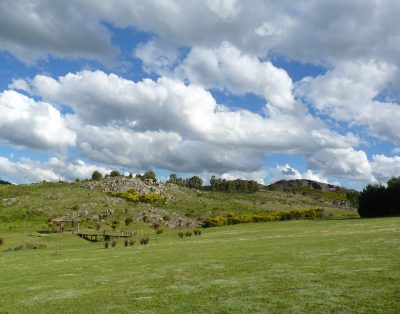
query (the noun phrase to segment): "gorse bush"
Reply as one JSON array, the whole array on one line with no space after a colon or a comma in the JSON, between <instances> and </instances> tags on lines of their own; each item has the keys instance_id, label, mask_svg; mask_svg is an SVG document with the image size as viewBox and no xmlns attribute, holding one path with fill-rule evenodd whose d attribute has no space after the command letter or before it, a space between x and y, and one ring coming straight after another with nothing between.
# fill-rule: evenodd
<instances>
[{"instance_id":1,"label":"gorse bush","mask_svg":"<svg viewBox=\"0 0 400 314\"><path fill-rule=\"evenodd\" d=\"M131 189L125 192L108 192L111 196L123 198L131 202L138 203L165 203L166 201L166 197L158 194L138 194L135 190Z\"/></svg>"},{"instance_id":2,"label":"gorse bush","mask_svg":"<svg viewBox=\"0 0 400 314\"><path fill-rule=\"evenodd\" d=\"M293 210L285 212L269 212L236 216L231 213L226 216L228 217L210 217L205 219L203 223L203 228L212 227L219 227L243 223L263 222L274 221L278 221L300 219L322 219L324 216L323 210L319 209L310 209L308 210Z\"/></svg>"}]
</instances>

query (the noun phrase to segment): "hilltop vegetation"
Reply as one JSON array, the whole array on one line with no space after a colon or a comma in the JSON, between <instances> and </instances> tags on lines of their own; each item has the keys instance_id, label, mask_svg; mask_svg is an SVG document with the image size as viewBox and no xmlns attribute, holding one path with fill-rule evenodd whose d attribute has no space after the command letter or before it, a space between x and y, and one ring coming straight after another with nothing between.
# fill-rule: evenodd
<instances>
[{"instance_id":1,"label":"hilltop vegetation","mask_svg":"<svg viewBox=\"0 0 400 314\"><path fill-rule=\"evenodd\" d=\"M146 227L156 223L166 227L172 227L184 224L198 225L200 221L212 217L242 216L249 214L254 215L295 210L323 209L327 216L340 217L353 217L358 215L353 207L341 207L332 203L331 199L337 198L337 192L322 191L324 198L316 198L311 191L280 191L262 190L252 193L225 193L195 189L170 183L164 184L148 179L118 176L109 176L105 178L68 183L63 182L57 183L42 182L37 184L21 185L3 185L0 189L0 221L12 228L17 229L22 226L33 225L46 229L49 219L65 215L76 215L82 219L84 225L94 227L99 222L110 229L113 221L118 220L123 227L125 219L130 218L137 227L141 226ZM112 214L105 216L101 213L111 209Z\"/></svg>"}]
</instances>

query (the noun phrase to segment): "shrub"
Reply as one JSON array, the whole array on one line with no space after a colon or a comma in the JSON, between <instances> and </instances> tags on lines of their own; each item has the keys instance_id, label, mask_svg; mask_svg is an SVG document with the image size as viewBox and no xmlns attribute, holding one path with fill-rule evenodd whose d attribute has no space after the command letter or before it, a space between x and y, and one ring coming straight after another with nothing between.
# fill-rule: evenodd
<instances>
[{"instance_id":1,"label":"shrub","mask_svg":"<svg viewBox=\"0 0 400 314\"><path fill-rule=\"evenodd\" d=\"M25 247L25 248L32 249L40 249L48 247L45 245L47 244L35 243L28 243L30 244L26 244Z\"/></svg>"},{"instance_id":2,"label":"shrub","mask_svg":"<svg viewBox=\"0 0 400 314\"><path fill-rule=\"evenodd\" d=\"M143 245L147 245L149 242L149 237L147 236L143 237L140 239L140 244Z\"/></svg>"},{"instance_id":3,"label":"shrub","mask_svg":"<svg viewBox=\"0 0 400 314\"><path fill-rule=\"evenodd\" d=\"M118 227L119 223L117 220L114 220L111 225L111 228L115 231L116 228Z\"/></svg>"},{"instance_id":4,"label":"shrub","mask_svg":"<svg viewBox=\"0 0 400 314\"><path fill-rule=\"evenodd\" d=\"M126 226L130 226L133 222L133 218L131 217L127 217L125 220L125 224Z\"/></svg>"},{"instance_id":5,"label":"shrub","mask_svg":"<svg viewBox=\"0 0 400 314\"><path fill-rule=\"evenodd\" d=\"M0 247L4 245L5 243L5 242L4 238L0 238Z\"/></svg>"},{"instance_id":6,"label":"shrub","mask_svg":"<svg viewBox=\"0 0 400 314\"><path fill-rule=\"evenodd\" d=\"M24 249L25 247L25 245L23 244L21 244L17 246L14 248L14 251L18 251Z\"/></svg>"},{"instance_id":7,"label":"shrub","mask_svg":"<svg viewBox=\"0 0 400 314\"><path fill-rule=\"evenodd\" d=\"M111 242L111 244L112 248L116 247L117 243L117 240L115 239L114 238Z\"/></svg>"},{"instance_id":8,"label":"shrub","mask_svg":"<svg viewBox=\"0 0 400 314\"><path fill-rule=\"evenodd\" d=\"M135 244L135 240L131 239L129 241L129 246L133 246Z\"/></svg>"},{"instance_id":9,"label":"shrub","mask_svg":"<svg viewBox=\"0 0 400 314\"><path fill-rule=\"evenodd\" d=\"M128 247L129 245L129 240L127 239L125 239L124 244L125 247Z\"/></svg>"},{"instance_id":10,"label":"shrub","mask_svg":"<svg viewBox=\"0 0 400 314\"><path fill-rule=\"evenodd\" d=\"M172 218L168 215L165 215L162 217L164 221L170 221L171 219Z\"/></svg>"},{"instance_id":11,"label":"shrub","mask_svg":"<svg viewBox=\"0 0 400 314\"><path fill-rule=\"evenodd\" d=\"M148 223L149 222L149 218L147 214L145 213L143 213L143 221L144 223Z\"/></svg>"},{"instance_id":12,"label":"shrub","mask_svg":"<svg viewBox=\"0 0 400 314\"><path fill-rule=\"evenodd\" d=\"M190 231L186 231L185 233L185 237L191 237L192 236L192 232Z\"/></svg>"},{"instance_id":13,"label":"shrub","mask_svg":"<svg viewBox=\"0 0 400 314\"><path fill-rule=\"evenodd\" d=\"M192 232L194 232L194 235L200 236L202 232L200 229L196 229Z\"/></svg>"},{"instance_id":14,"label":"shrub","mask_svg":"<svg viewBox=\"0 0 400 314\"><path fill-rule=\"evenodd\" d=\"M164 229L162 227L158 227L160 228L155 229L155 233L158 234L160 234L164 232Z\"/></svg>"},{"instance_id":15,"label":"shrub","mask_svg":"<svg viewBox=\"0 0 400 314\"><path fill-rule=\"evenodd\" d=\"M286 212L267 212L254 214L250 214L235 216L231 213L226 216L228 217L214 217L206 218L203 222L203 228L212 227L217 227L242 223L263 222L274 221L278 221L298 219L320 219L324 218L324 211L320 209L310 209L308 210L293 210Z\"/></svg>"},{"instance_id":16,"label":"shrub","mask_svg":"<svg viewBox=\"0 0 400 314\"><path fill-rule=\"evenodd\" d=\"M104 245L105 249L108 249L110 245L111 244L107 241L103 243L105 244Z\"/></svg>"},{"instance_id":17,"label":"shrub","mask_svg":"<svg viewBox=\"0 0 400 314\"><path fill-rule=\"evenodd\" d=\"M135 191L131 189L125 192L109 192L110 195L123 198L131 202L138 203L138 202L147 203L165 203L166 201L166 197L158 194L139 194Z\"/></svg>"},{"instance_id":18,"label":"shrub","mask_svg":"<svg viewBox=\"0 0 400 314\"><path fill-rule=\"evenodd\" d=\"M183 232L179 232L178 235L181 239L182 238L184 237L184 233Z\"/></svg>"}]
</instances>

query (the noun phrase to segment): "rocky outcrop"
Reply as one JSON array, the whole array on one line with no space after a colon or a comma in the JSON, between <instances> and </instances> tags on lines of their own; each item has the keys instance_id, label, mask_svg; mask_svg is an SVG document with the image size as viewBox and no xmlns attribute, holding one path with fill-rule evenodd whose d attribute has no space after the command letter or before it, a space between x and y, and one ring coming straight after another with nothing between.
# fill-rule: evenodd
<instances>
[{"instance_id":1,"label":"rocky outcrop","mask_svg":"<svg viewBox=\"0 0 400 314\"><path fill-rule=\"evenodd\" d=\"M343 189L339 186L334 185L305 179L298 179L296 180L281 180L274 183L268 186L269 188L283 190L287 189L288 190L295 188L304 187L312 188L313 189L331 192L334 192Z\"/></svg>"},{"instance_id":2,"label":"rocky outcrop","mask_svg":"<svg viewBox=\"0 0 400 314\"><path fill-rule=\"evenodd\" d=\"M81 187L92 189L97 188L104 192L124 192L131 189L135 190L138 194L154 194L165 195L166 184L151 180L147 180L143 181L137 178L129 178L121 176L119 177L105 178L101 180L97 181L89 181L81 183Z\"/></svg>"}]
</instances>

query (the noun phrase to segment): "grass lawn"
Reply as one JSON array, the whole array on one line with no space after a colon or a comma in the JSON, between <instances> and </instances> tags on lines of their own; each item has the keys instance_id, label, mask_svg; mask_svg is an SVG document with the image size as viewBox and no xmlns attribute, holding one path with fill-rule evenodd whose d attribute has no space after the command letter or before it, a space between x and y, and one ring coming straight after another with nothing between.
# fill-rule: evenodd
<instances>
[{"instance_id":1,"label":"grass lawn","mask_svg":"<svg viewBox=\"0 0 400 314\"><path fill-rule=\"evenodd\" d=\"M46 243L48 248L43 249L0 252L0 313L400 313L400 218L314 221L293 221L247 224L203 230L203 236L179 239L176 232L168 232L159 236L157 245L152 238L149 246L136 246L125 248L120 242L115 249L103 249L102 243L91 243L72 235L39 236L34 232L3 231L0 224L0 235L6 242L2 249L14 247L23 242Z\"/></svg>"}]
</instances>

